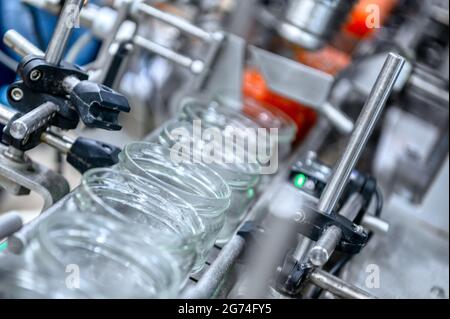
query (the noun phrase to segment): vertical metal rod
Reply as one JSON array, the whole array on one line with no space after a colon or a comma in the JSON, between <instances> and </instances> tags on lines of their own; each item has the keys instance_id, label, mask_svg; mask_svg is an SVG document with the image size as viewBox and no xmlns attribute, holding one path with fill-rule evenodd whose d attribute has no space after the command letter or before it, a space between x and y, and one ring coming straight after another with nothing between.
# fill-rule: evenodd
<instances>
[{"instance_id":1,"label":"vertical metal rod","mask_svg":"<svg viewBox=\"0 0 450 319\"><path fill-rule=\"evenodd\" d=\"M59 65L62 59L69 39L73 29L75 27L79 17L81 9L84 3L84 0L66 0L65 4L61 12L57 25L50 42L45 55L45 58L47 62L53 65Z\"/></svg>"},{"instance_id":2,"label":"vertical metal rod","mask_svg":"<svg viewBox=\"0 0 450 319\"><path fill-rule=\"evenodd\" d=\"M385 63L373 88L357 122L346 149L337 166L320 199L318 206L319 211L330 215L343 192L347 183L351 173L360 157L378 121L390 94L405 62L404 58L391 52L387 58Z\"/></svg>"}]
</instances>

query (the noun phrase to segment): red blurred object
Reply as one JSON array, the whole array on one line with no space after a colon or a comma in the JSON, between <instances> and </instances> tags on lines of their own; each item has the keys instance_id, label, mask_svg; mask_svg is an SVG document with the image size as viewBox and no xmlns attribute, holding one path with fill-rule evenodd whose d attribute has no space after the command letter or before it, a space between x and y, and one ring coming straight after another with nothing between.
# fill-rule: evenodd
<instances>
[{"instance_id":1,"label":"red blurred object","mask_svg":"<svg viewBox=\"0 0 450 319\"><path fill-rule=\"evenodd\" d=\"M311 52L306 50L298 49L296 53L296 57L298 61L315 69L320 70L331 75L335 75L339 73L350 65L351 61L350 55L331 46L327 46L322 49L318 51Z\"/></svg>"},{"instance_id":2,"label":"red blurred object","mask_svg":"<svg viewBox=\"0 0 450 319\"><path fill-rule=\"evenodd\" d=\"M400 0L360 0L350 14L350 20L344 25L344 30L357 38L362 39L372 36L378 28L374 25L375 21L380 23L379 28L383 25L389 17L397 5Z\"/></svg>"},{"instance_id":3,"label":"red blurred object","mask_svg":"<svg viewBox=\"0 0 450 319\"><path fill-rule=\"evenodd\" d=\"M270 109L271 108L275 108L280 110L290 117L296 124L298 129L297 134L297 140L301 140L305 138L307 134L317 121L317 116L316 112L309 108L289 99L270 91L263 76L258 70L252 69L247 69L244 73L244 86L243 90L245 99L251 99L257 101L260 105ZM244 112L247 112L244 106Z\"/></svg>"}]
</instances>

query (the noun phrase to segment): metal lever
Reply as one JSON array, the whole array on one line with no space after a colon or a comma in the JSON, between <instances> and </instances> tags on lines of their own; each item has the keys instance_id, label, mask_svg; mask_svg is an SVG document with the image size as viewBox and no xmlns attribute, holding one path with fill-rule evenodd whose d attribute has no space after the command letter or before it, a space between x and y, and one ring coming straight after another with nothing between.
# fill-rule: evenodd
<instances>
[{"instance_id":1,"label":"metal lever","mask_svg":"<svg viewBox=\"0 0 450 319\"><path fill-rule=\"evenodd\" d=\"M346 186L352 171L359 159L381 115L385 105L405 62L404 58L391 52L387 58L378 78L356 124L347 147L338 164L320 199L318 206L319 211L327 214L331 214L343 192Z\"/></svg>"}]
</instances>

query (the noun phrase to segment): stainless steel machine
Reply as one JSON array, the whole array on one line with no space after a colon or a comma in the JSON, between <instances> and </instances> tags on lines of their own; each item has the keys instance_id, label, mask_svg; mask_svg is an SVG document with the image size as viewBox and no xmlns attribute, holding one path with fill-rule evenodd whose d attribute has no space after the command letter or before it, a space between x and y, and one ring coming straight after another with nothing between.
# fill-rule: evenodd
<instances>
[{"instance_id":1,"label":"stainless steel machine","mask_svg":"<svg viewBox=\"0 0 450 319\"><path fill-rule=\"evenodd\" d=\"M175 117L184 103L192 99L221 101L241 109L249 100L280 109L293 119L300 133L287 157L278 159L279 167L275 174L267 175L243 221L229 242L214 247L203 270L190 278L177 297L185 299L232 298L304 299L449 298L448 155L449 96L448 51L449 9L447 1L283 0L215 0L183 1L105 0L94 4L79 0L21 0L25 4L60 17L45 53L15 30L8 30L3 37L3 43L20 57L19 63L12 63L18 79L7 88L8 105L0 105L0 244L1 254L21 254L40 222L58 211L71 190L66 172L53 170L29 154L35 152L57 152L77 172L116 165L121 148L127 141L154 141L164 123ZM41 215L24 224L18 211L4 208L14 198L26 199L32 191L44 201L44 207L35 207ZM94 61L86 65L76 65L73 60L86 46L86 40L96 39L101 44ZM77 23L87 29L86 34L68 49L69 39ZM248 74L258 74L258 82Z\"/></svg>"}]
</instances>

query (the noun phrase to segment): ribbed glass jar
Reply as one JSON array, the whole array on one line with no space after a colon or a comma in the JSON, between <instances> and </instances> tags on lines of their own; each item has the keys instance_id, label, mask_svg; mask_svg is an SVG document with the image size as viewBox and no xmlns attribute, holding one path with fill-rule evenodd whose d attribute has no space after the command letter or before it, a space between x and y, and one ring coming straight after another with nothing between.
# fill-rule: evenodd
<instances>
[{"instance_id":1,"label":"ribbed glass jar","mask_svg":"<svg viewBox=\"0 0 450 319\"><path fill-rule=\"evenodd\" d=\"M36 269L50 277L65 278L64 283L69 287L77 288L92 298L98 299L105 298L172 298L177 295L181 280L173 257L152 244L139 228L121 223L111 218L94 214L75 214L71 212L63 212L49 217L42 221L38 228L38 232L24 252L25 260Z\"/></svg>"},{"instance_id":2,"label":"ribbed glass jar","mask_svg":"<svg viewBox=\"0 0 450 319\"><path fill-rule=\"evenodd\" d=\"M225 212L230 206L231 189L221 176L216 173L205 165L200 163L194 163L178 162L174 160L170 149L162 145L150 143L134 143L126 146L119 156L120 159L119 168L153 181L177 195L193 206L202 220L206 230L206 234L200 250L198 265L204 265L207 257L225 223Z\"/></svg>"},{"instance_id":3,"label":"ribbed glass jar","mask_svg":"<svg viewBox=\"0 0 450 319\"><path fill-rule=\"evenodd\" d=\"M238 226L244 219L249 207L255 196L255 189L260 179L261 169L260 165L256 163L246 163L245 160L231 161L227 158L228 154L223 149L219 154L215 154L215 160L204 163L222 177L227 183L232 191L230 205L225 214L225 224L219 235L217 242L219 244L224 244L232 237ZM191 153L185 161L196 163L194 156L198 155L198 158L202 159L205 143L196 141L194 137L194 128L191 122L179 120L172 120L165 125L161 131L160 139L160 143L172 149L178 144L186 145ZM182 136L173 132L179 131L180 129L188 135Z\"/></svg>"},{"instance_id":4,"label":"ribbed glass jar","mask_svg":"<svg viewBox=\"0 0 450 319\"><path fill-rule=\"evenodd\" d=\"M166 251L170 252L176 259L185 278L192 272L197 271L195 263L206 234L203 222L193 207L188 203L161 185L125 171L120 171L116 169L96 169L85 173L80 186L75 195L75 203L78 210L89 213L93 213L114 218L124 223L134 225L142 225L146 235L150 236L155 245Z\"/></svg>"}]
</instances>

